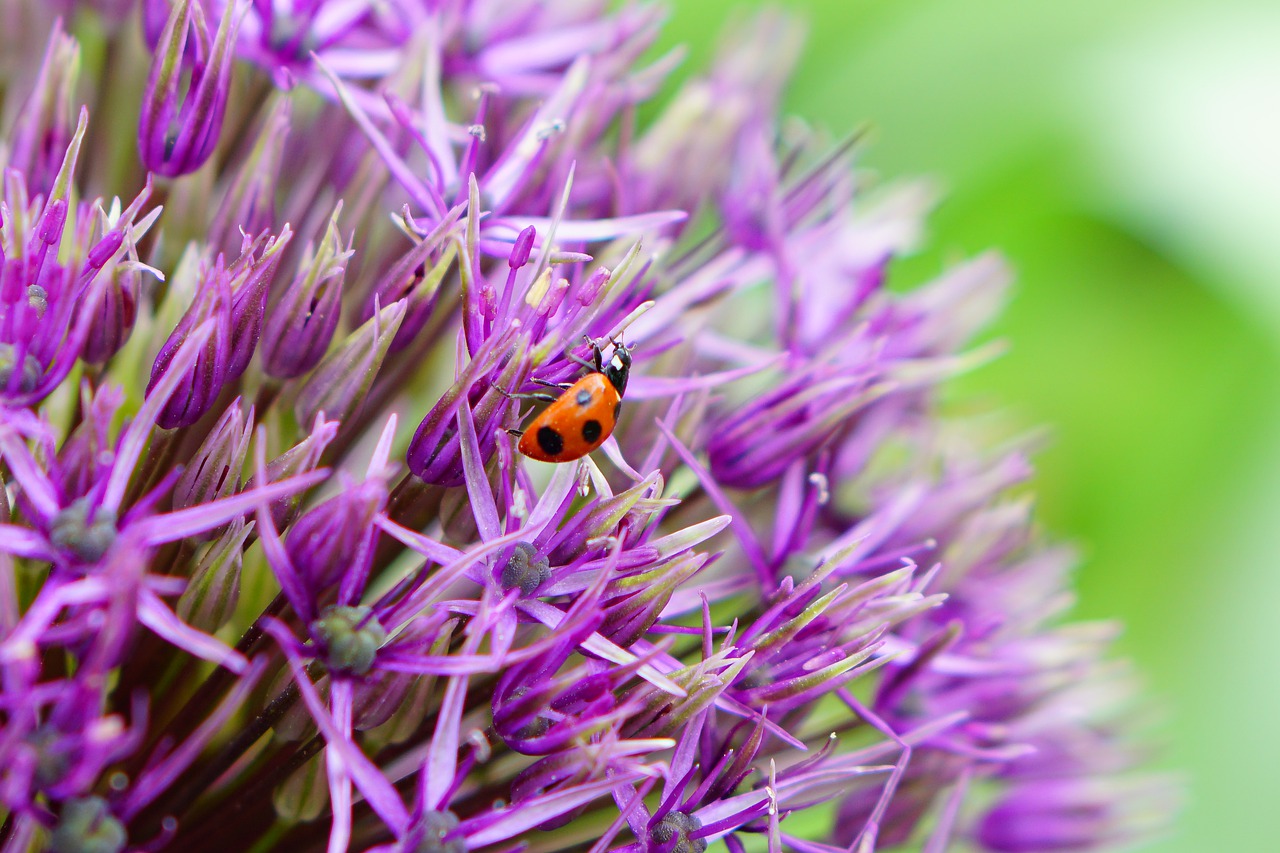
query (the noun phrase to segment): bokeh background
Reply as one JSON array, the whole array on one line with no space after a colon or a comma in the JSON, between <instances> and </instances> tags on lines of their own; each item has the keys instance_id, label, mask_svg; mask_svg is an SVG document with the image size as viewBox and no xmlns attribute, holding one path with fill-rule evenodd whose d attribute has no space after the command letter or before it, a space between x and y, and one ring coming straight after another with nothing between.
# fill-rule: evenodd
<instances>
[{"instance_id":1,"label":"bokeh background","mask_svg":"<svg viewBox=\"0 0 1280 853\"><path fill-rule=\"evenodd\" d=\"M1173 835L1147 848L1160 853L1261 853L1280 849L1280 280L1280 2L1262 0L793 0L777 4L808 20L809 38L787 98L790 110L839 138L864 125L872 130L860 162L886 179L924 174L946 193L931 222L928 248L897 267L901 277L922 280L952 259L996 245L1017 269L1017 290L996 332L1011 344L1010 354L963 380L963 394L1007 408L1018 424L1052 428L1037 461L1040 519L1053 534L1080 544L1080 616L1123 620L1121 650L1138 662L1164 713L1152 727L1169 745L1162 763L1186 774L1189 800ZM745 17L757 6L736 0L677 0L664 42L691 45L686 71L710 61L722 21Z\"/></svg>"}]
</instances>

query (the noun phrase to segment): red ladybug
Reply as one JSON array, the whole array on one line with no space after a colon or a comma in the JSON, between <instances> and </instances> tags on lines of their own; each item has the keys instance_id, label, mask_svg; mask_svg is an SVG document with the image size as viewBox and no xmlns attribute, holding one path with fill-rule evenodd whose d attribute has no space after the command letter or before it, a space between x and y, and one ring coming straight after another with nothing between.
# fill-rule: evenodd
<instances>
[{"instance_id":1,"label":"red ladybug","mask_svg":"<svg viewBox=\"0 0 1280 853\"><path fill-rule=\"evenodd\" d=\"M557 399L546 395L531 395L538 399L549 399L552 403L530 423L521 436L517 449L525 456L544 462L566 462L578 459L597 449L612 433L616 425L632 362L630 350L623 344L616 343L613 357L608 365L604 364L600 346L592 341L594 363L582 362L593 371L571 384L550 386L564 389Z\"/></svg>"}]
</instances>

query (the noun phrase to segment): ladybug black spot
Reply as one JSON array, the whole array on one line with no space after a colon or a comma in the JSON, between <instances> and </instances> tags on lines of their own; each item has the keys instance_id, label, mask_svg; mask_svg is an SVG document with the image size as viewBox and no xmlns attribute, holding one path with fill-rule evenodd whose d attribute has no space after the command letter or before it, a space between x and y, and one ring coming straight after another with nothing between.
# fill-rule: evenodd
<instances>
[{"instance_id":1,"label":"ladybug black spot","mask_svg":"<svg viewBox=\"0 0 1280 853\"><path fill-rule=\"evenodd\" d=\"M543 452L550 456L554 456L560 454L564 448L564 441L562 436L553 428L549 426L543 426L537 431L536 438L539 447Z\"/></svg>"},{"instance_id":2,"label":"ladybug black spot","mask_svg":"<svg viewBox=\"0 0 1280 853\"><path fill-rule=\"evenodd\" d=\"M599 438L602 433L602 426L600 422L594 419L590 419L583 424L581 429L581 433L583 440L589 443L593 443Z\"/></svg>"},{"instance_id":3,"label":"ladybug black spot","mask_svg":"<svg viewBox=\"0 0 1280 853\"><path fill-rule=\"evenodd\" d=\"M577 392L575 399L577 405L584 408L590 405L593 398L593 396L590 391L584 389Z\"/></svg>"}]
</instances>

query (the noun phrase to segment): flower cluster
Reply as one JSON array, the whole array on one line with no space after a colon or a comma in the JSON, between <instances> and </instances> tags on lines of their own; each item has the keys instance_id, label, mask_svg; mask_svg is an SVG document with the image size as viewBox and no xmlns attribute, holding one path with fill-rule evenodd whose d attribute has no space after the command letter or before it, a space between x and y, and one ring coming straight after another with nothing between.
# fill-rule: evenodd
<instances>
[{"instance_id":1,"label":"flower cluster","mask_svg":"<svg viewBox=\"0 0 1280 853\"><path fill-rule=\"evenodd\" d=\"M853 148L778 129L777 101L798 41L790 21L769 15L733 34L711 71L654 103L679 56L652 56L661 9L590 1L87 0L2 6L0 168L0 841L4 851L307 850L431 853L524 849L632 853L767 850L1094 851L1140 840L1168 820L1168 785L1134 773L1142 757L1125 728L1131 680L1108 655L1111 626L1068 622L1070 554L1041 544L1020 486L1029 472L1021 447L993 448L938 405L938 384L988 357L969 343L1000 304L1007 274L995 257L977 257L908 292L886 286L893 262L916 242L923 204L915 190L864 190L850 169ZM635 354L617 424L596 456L535 464L516 450L530 396L578 378L596 346L609 357L623 341Z\"/></svg>"}]
</instances>

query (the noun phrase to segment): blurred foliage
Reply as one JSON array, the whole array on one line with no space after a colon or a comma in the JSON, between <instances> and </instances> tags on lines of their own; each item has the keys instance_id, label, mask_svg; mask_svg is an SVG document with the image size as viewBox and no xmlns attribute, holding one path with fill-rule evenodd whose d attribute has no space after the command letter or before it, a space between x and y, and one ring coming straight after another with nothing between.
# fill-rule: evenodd
<instances>
[{"instance_id":1,"label":"blurred foliage","mask_svg":"<svg viewBox=\"0 0 1280 853\"><path fill-rule=\"evenodd\" d=\"M1105 51L1121 51L1173 14L1219 14L1226 6L1180 0L1027 2L1023 0L798 0L782 4L810 21L810 37L789 93L789 109L837 138L867 124L873 130L860 162L889 180L926 174L946 190L924 251L897 264L899 280L922 281L954 259L996 245L1018 272L1015 296L994 333L1011 343L1010 355L962 380L959 392L1010 409L1021 426L1049 425L1051 440L1037 458L1040 519L1051 533L1080 543L1080 616L1124 620L1123 651L1135 658L1167 712L1159 731L1171 744L1166 763L1189 776L1189 803L1175 835L1149 848L1164 853L1274 850L1280 816L1269 800L1280 779L1280 736L1272 724L1280 709L1274 654L1278 620L1271 615L1280 585L1274 506L1280 502L1280 362L1275 334L1280 324L1240 301L1230 266L1188 265L1156 202L1124 196L1131 188L1107 181L1115 166L1099 162L1099 142L1120 133L1160 140L1161 127L1103 128L1088 101L1110 94L1095 64ZM719 1L676 4L665 42L692 45L685 71L706 66L722 22L749 14L749 3Z\"/></svg>"}]
</instances>

